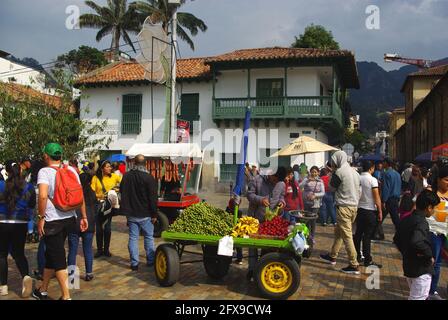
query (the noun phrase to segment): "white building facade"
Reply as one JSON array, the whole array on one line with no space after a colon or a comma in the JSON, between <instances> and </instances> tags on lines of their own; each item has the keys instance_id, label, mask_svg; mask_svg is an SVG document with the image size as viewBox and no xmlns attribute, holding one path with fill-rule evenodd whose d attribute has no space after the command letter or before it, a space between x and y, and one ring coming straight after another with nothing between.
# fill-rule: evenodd
<instances>
[{"instance_id":1,"label":"white building facade","mask_svg":"<svg viewBox=\"0 0 448 320\"><path fill-rule=\"evenodd\" d=\"M309 136L325 143L334 145L339 143L338 138L332 135L336 128L340 130L346 126L348 118L345 108L346 89L359 87L354 55L350 52L341 50L327 51L313 49L265 48L259 49L238 50L221 56L178 60L178 78L177 93L179 108L176 118L191 121L191 141L199 143L205 152L207 164L204 168L203 181L227 183L235 179L236 167L240 161L241 139L246 107L251 106L251 126L247 161L262 166L275 165L275 161L268 156L300 136ZM102 135L113 137L105 156L112 153L124 153L135 143L168 142L164 139L167 97L169 93L164 85L152 85L143 77L144 71L136 62L118 62L82 77L76 85L82 89L81 106L81 117L88 121L97 121L96 113L102 109L101 119L108 119L108 127ZM303 156L296 156L279 159L278 165L290 166L304 162L309 166L323 166L330 156L325 152Z\"/></svg>"}]
</instances>

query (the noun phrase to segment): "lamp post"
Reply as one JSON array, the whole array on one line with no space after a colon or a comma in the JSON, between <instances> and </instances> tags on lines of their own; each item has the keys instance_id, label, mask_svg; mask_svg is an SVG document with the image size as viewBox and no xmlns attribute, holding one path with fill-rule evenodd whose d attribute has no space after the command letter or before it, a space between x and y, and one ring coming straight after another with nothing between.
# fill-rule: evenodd
<instances>
[{"instance_id":1,"label":"lamp post","mask_svg":"<svg viewBox=\"0 0 448 320\"><path fill-rule=\"evenodd\" d=\"M177 61L176 57L177 39L177 9L180 4L180 0L168 0L168 4L173 5L175 8L173 14L171 23L172 31L171 64L172 68L171 77L171 95L170 118L170 125L171 129L170 134L170 143L176 142L176 95L175 91L176 87L176 81Z\"/></svg>"}]
</instances>

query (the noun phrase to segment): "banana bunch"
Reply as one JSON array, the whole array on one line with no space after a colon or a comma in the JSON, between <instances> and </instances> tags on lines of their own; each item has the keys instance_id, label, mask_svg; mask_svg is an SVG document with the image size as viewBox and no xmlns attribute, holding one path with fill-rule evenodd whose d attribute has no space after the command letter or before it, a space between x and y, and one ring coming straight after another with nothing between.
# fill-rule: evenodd
<instances>
[{"instance_id":1,"label":"banana bunch","mask_svg":"<svg viewBox=\"0 0 448 320\"><path fill-rule=\"evenodd\" d=\"M252 217L243 217L238 220L238 222L235 226L231 234L232 237L243 237L248 236L252 234L256 234L258 232L259 222L258 220Z\"/></svg>"}]
</instances>

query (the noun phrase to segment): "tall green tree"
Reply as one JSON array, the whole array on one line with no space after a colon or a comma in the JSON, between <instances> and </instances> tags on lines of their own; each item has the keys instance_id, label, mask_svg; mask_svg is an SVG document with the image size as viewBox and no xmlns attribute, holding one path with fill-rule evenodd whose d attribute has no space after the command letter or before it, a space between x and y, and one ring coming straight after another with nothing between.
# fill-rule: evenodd
<instances>
[{"instance_id":1,"label":"tall green tree","mask_svg":"<svg viewBox=\"0 0 448 320\"><path fill-rule=\"evenodd\" d=\"M132 3L131 7L135 8L139 13L141 24L150 15L152 23L161 23L164 30L168 32L169 23L176 8L176 6L172 4L168 4L168 0L149 0L145 1L137 1ZM178 22L177 27L177 33L179 38L187 42L191 49L194 50L194 44L187 32L187 29L192 36L196 36L199 31L206 32L207 27L203 20L190 13L184 12L177 12L177 18ZM186 0L181 0L181 5L185 4Z\"/></svg>"},{"instance_id":2,"label":"tall green tree","mask_svg":"<svg viewBox=\"0 0 448 320\"><path fill-rule=\"evenodd\" d=\"M11 159L19 159L24 156L28 156L38 158L42 158L42 148L49 142L57 142L61 144L64 150L64 159L68 159L83 152L89 157L93 157L99 147L107 147L111 140L110 138L101 134L107 125L107 120L87 121L80 119L78 108L72 98L71 79L66 77L66 73L58 71L54 73L59 98L54 98L28 90L24 87L15 87L9 84L0 84L0 141L0 162ZM96 116L101 117L101 111ZM89 109L82 112L89 113Z\"/></svg>"},{"instance_id":3,"label":"tall green tree","mask_svg":"<svg viewBox=\"0 0 448 320\"><path fill-rule=\"evenodd\" d=\"M104 55L104 53L97 49L87 46L81 46L77 49L72 50L65 54L58 56L57 59L56 67L61 68L68 68L72 74L78 75L86 73L94 70L107 64L107 61Z\"/></svg>"},{"instance_id":4,"label":"tall green tree","mask_svg":"<svg viewBox=\"0 0 448 320\"><path fill-rule=\"evenodd\" d=\"M334 40L332 32L325 29L323 26L311 24L305 28L305 32L298 37L300 38L295 37L295 40L291 47L298 48L312 48L332 50L337 50L340 48L338 42Z\"/></svg>"},{"instance_id":5,"label":"tall green tree","mask_svg":"<svg viewBox=\"0 0 448 320\"><path fill-rule=\"evenodd\" d=\"M127 0L107 0L107 6L100 6L93 1L85 1L86 5L95 11L95 13L84 14L80 16L80 28L89 28L100 29L96 36L96 41L101 41L106 36L110 34L112 35L111 49L118 53L121 39L122 36L126 44L130 45L135 53L136 51L134 45L128 33L138 33L140 29L140 22L134 7L128 6Z\"/></svg>"}]
</instances>

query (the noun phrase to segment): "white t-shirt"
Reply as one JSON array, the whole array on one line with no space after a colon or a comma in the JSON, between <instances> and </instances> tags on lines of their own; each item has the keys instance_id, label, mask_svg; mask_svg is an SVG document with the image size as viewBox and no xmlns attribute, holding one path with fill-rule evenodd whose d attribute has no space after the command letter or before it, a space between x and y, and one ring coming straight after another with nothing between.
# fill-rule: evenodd
<instances>
[{"instance_id":1,"label":"white t-shirt","mask_svg":"<svg viewBox=\"0 0 448 320\"><path fill-rule=\"evenodd\" d=\"M39 170L38 174L37 185L41 184L45 184L49 186L48 191L48 196L49 198L47 202L45 221L52 221L65 219L77 216L75 210L65 212L57 209L55 207L50 199L54 197L56 174L57 171L51 168L46 167ZM74 172L78 178L80 182L79 177L75 169L69 166L68 168Z\"/></svg>"},{"instance_id":2,"label":"white t-shirt","mask_svg":"<svg viewBox=\"0 0 448 320\"><path fill-rule=\"evenodd\" d=\"M367 172L363 172L360 177L360 181L362 189L362 192L361 197L359 201L358 208L361 208L367 210L371 210L375 211L377 210L373 196L372 189L377 188L378 188L378 183L377 179Z\"/></svg>"}]
</instances>

